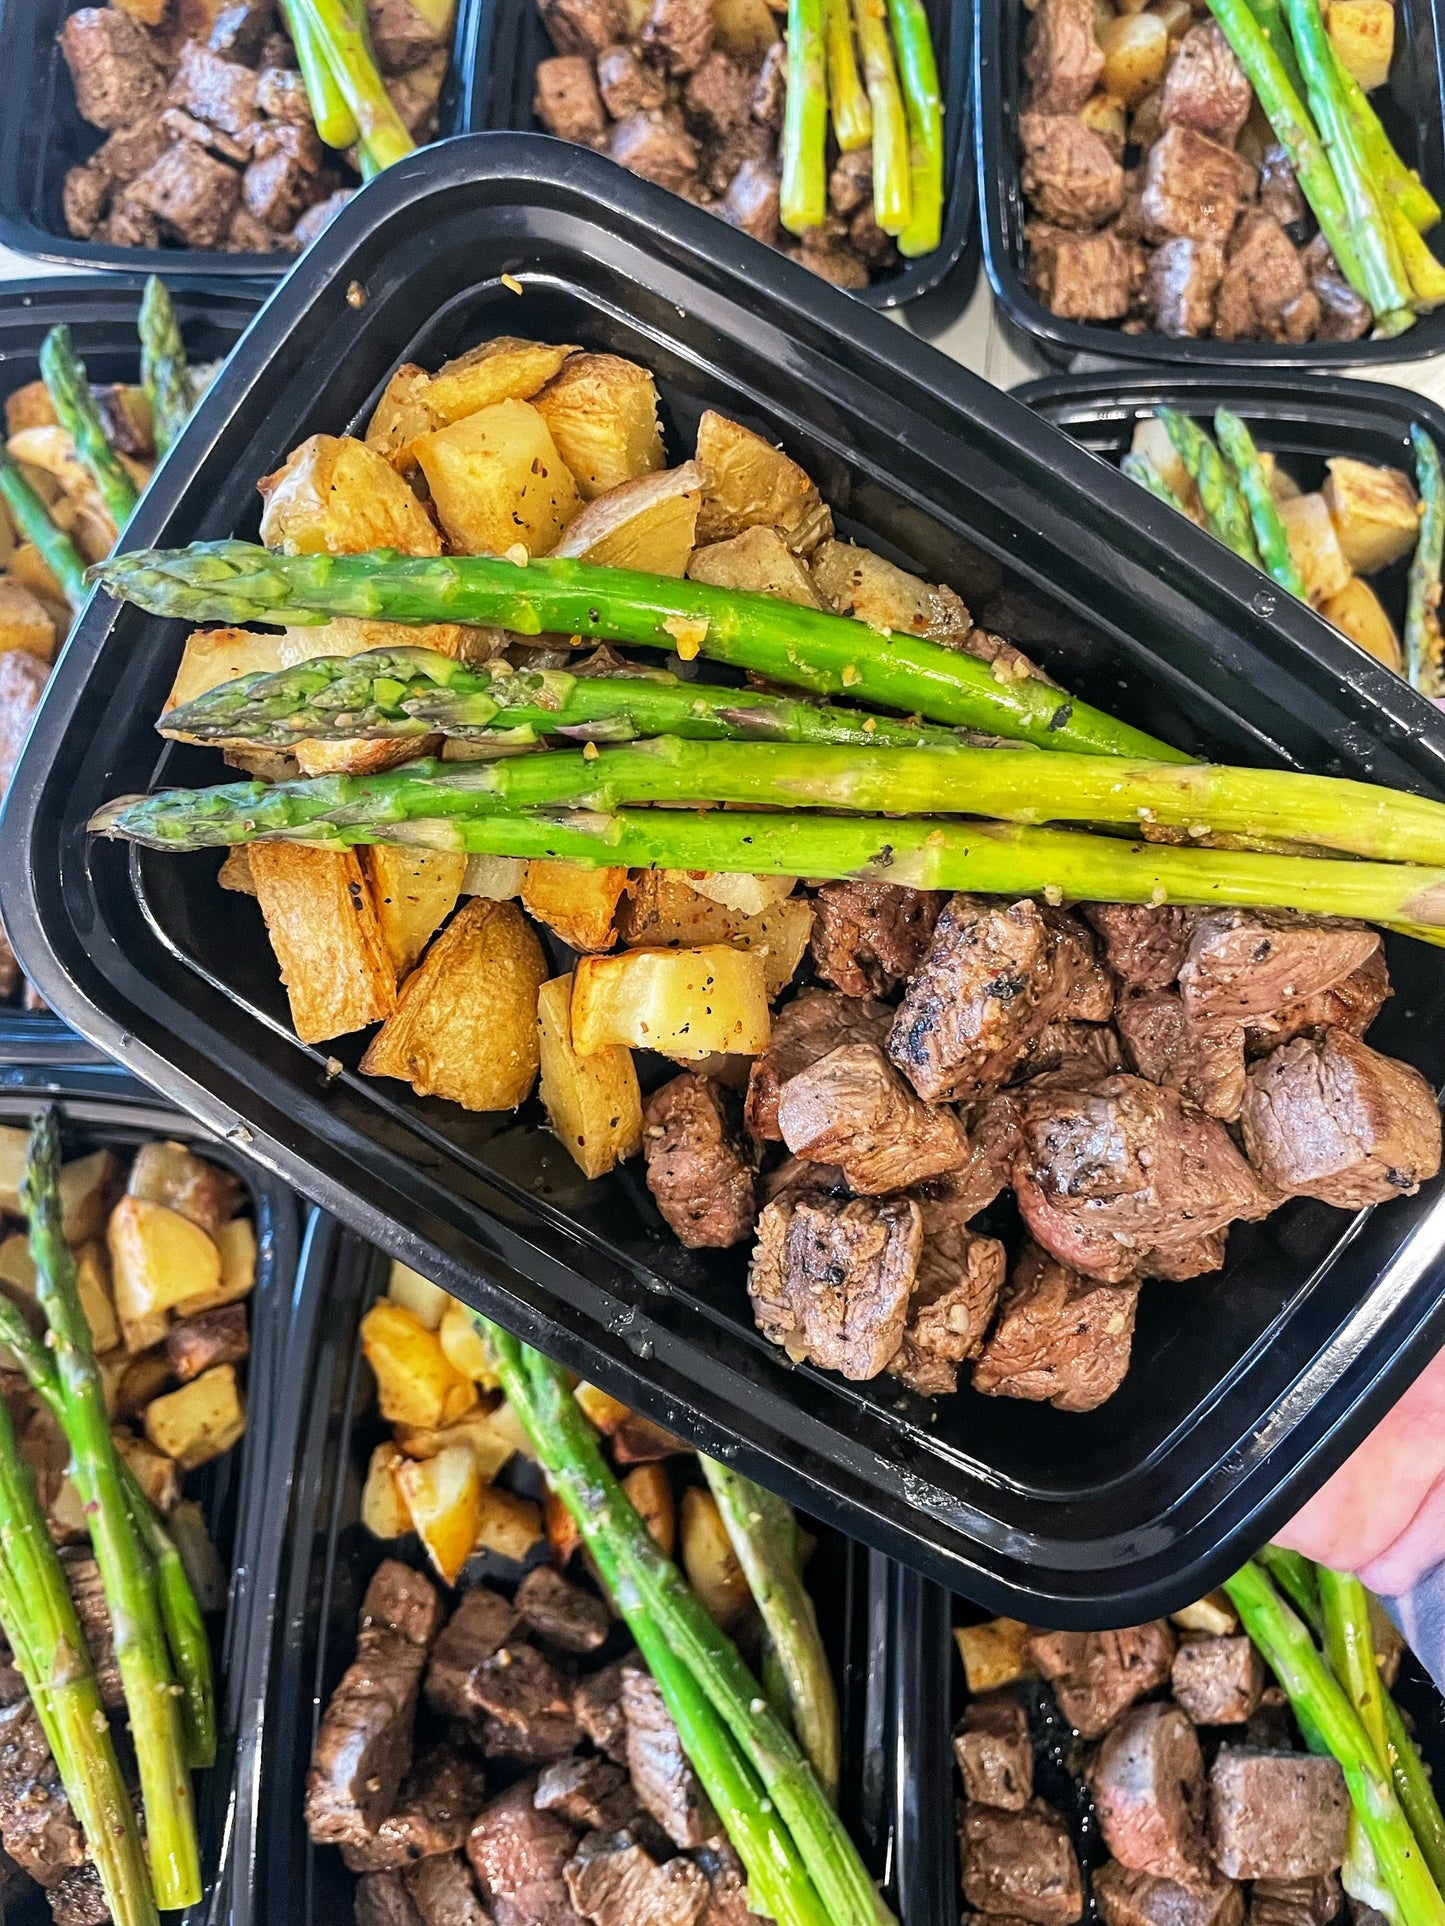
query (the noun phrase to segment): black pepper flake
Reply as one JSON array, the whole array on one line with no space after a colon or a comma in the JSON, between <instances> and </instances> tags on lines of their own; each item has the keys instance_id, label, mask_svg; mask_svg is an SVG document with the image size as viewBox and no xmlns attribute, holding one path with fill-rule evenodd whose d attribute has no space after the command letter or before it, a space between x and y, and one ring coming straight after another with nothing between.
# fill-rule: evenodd
<instances>
[{"instance_id":1,"label":"black pepper flake","mask_svg":"<svg viewBox=\"0 0 1445 1926\"><path fill-rule=\"evenodd\" d=\"M1047 726L1051 732L1057 731L1067 726L1073 714L1073 702L1066 702L1061 704L1051 717Z\"/></svg>"},{"instance_id":2,"label":"black pepper flake","mask_svg":"<svg viewBox=\"0 0 1445 1926\"><path fill-rule=\"evenodd\" d=\"M885 868L891 866L894 860L893 845L885 844L881 848L871 860L874 865Z\"/></svg>"}]
</instances>

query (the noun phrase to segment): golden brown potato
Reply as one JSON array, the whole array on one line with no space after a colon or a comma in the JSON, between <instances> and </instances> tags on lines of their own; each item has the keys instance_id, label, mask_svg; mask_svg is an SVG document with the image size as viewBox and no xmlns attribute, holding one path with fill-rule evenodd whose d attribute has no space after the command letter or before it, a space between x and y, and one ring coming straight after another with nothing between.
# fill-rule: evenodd
<instances>
[{"instance_id":1,"label":"golden brown potato","mask_svg":"<svg viewBox=\"0 0 1445 1926\"><path fill-rule=\"evenodd\" d=\"M811 933L813 910L807 897L790 897L757 915L743 915L699 893L681 872L648 870L635 874L619 907L618 924L624 944L657 948L688 948L720 942L757 952L763 959L768 998L773 1000L793 977L804 956Z\"/></svg>"},{"instance_id":2,"label":"golden brown potato","mask_svg":"<svg viewBox=\"0 0 1445 1926\"><path fill-rule=\"evenodd\" d=\"M1321 493L1312 493L1278 503L1279 514L1284 526L1292 557L1304 583L1309 601L1317 607L1347 587L1352 571L1344 553L1328 505Z\"/></svg>"},{"instance_id":3,"label":"golden brown potato","mask_svg":"<svg viewBox=\"0 0 1445 1926\"><path fill-rule=\"evenodd\" d=\"M231 1304L174 1323L167 1333L166 1356L174 1376L182 1382L188 1382L216 1365L241 1362L249 1353L249 1334L246 1310L243 1304Z\"/></svg>"},{"instance_id":4,"label":"golden brown potato","mask_svg":"<svg viewBox=\"0 0 1445 1926\"><path fill-rule=\"evenodd\" d=\"M388 547L413 556L440 555L442 541L423 504L384 458L364 443L348 437L313 435L293 452L281 468L258 484L264 503L260 536L266 546L290 554L315 553L352 554Z\"/></svg>"},{"instance_id":5,"label":"golden brown potato","mask_svg":"<svg viewBox=\"0 0 1445 1926\"><path fill-rule=\"evenodd\" d=\"M545 1492L543 1507L545 1528L554 1563L564 1572L581 1544L581 1531L568 1506L549 1486Z\"/></svg>"},{"instance_id":6,"label":"golden brown potato","mask_svg":"<svg viewBox=\"0 0 1445 1926\"><path fill-rule=\"evenodd\" d=\"M100 1150L66 1162L61 1167L58 1183L61 1211L62 1232L67 1243L73 1245L104 1236L107 1215L118 1186L119 1167L115 1157L109 1150Z\"/></svg>"},{"instance_id":7,"label":"golden brown potato","mask_svg":"<svg viewBox=\"0 0 1445 1926\"><path fill-rule=\"evenodd\" d=\"M0 1125L0 1210L16 1216L22 1215L20 1197L28 1159L28 1131L20 1126Z\"/></svg>"},{"instance_id":8,"label":"golden brown potato","mask_svg":"<svg viewBox=\"0 0 1445 1926\"><path fill-rule=\"evenodd\" d=\"M17 1294L31 1300L36 1298L36 1272L25 1231L16 1231L0 1240L0 1284L6 1287L12 1295Z\"/></svg>"},{"instance_id":9,"label":"golden brown potato","mask_svg":"<svg viewBox=\"0 0 1445 1926\"><path fill-rule=\"evenodd\" d=\"M682 1492L680 1512L680 1540L682 1561L690 1583L712 1620L725 1631L737 1626L752 1602L751 1593L712 1493L699 1487L688 1487Z\"/></svg>"},{"instance_id":10,"label":"golden brown potato","mask_svg":"<svg viewBox=\"0 0 1445 1926\"><path fill-rule=\"evenodd\" d=\"M705 412L699 424L696 457L704 475L704 494L696 536L700 546L723 541L757 525L774 527L792 551L805 557L833 533L832 515L810 477L797 463L757 434L714 411Z\"/></svg>"},{"instance_id":11,"label":"golden brown potato","mask_svg":"<svg viewBox=\"0 0 1445 1926\"><path fill-rule=\"evenodd\" d=\"M454 1301L444 1289L412 1270L398 1259L392 1261L386 1296L410 1311L430 1330L438 1330L447 1307Z\"/></svg>"},{"instance_id":12,"label":"golden brown potato","mask_svg":"<svg viewBox=\"0 0 1445 1926\"><path fill-rule=\"evenodd\" d=\"M532 399L578 350L503 336L486 342L444 365L434 376L411 364L404 364L393 376L366 430L366 443L402 469L415 462L414 443L422 436L503 401Z\"/></svg>"},{"instance_id":13,"label":"golden brown potato","mask_svg":"<svg viewBox=\"0 0 1445 1926\"><path fill-rule=\"evenodd\" d=\"M81 1246L75 1253L77 1294L92 1335L93 1344L97 1354L109 1352L122 1342L114 1304L107 1253L103 1243L93 1240Z\"/></svg>"},{"instance_id":14,"label":"golden brown potato","mask_svg":"<svg viewBox=\"0 0 1445 1926\"><path fill-rule=\"evenodd\" d=\"M544 1534L540 1507L535 1503L494 1485L482 1487L480 1502L480 1517L474 1549L489 1551L519 1563L525 1562Z\"/></svg>"},{"instance_id":15,"label":"golden brown potato","mask_svg":"<svg viewBox=\"0 0 1445 1926\"><path fill-rule=\"evenodd\" d=\"M1225 1592L1214 1592L1171 1615L1172 1622L1182 1629L1216 1637L1230 1636L1237 1632L1239 1620Z\"/></svg>"},{"instance_id":16,"label":"golden brown potato","mask_svg":"<svg viewBox=\"0 0 1445 1926\"><path fill-rule=\"evenodd\" d=\"M529 556L551 553L582 505L576 486L539 409L524 401L503 401L420 438L414 446L448 542L456 553L504 555L520 546Z\"/></svg>"},{"instance_id":17,"label":"golden brown potato","mask_svg":"<svg viewBox=\"0 0 1445 1926\"><path fill-rule=\"evenodd\" d=\"M5 431L7 437L14 437L26 429L58 425L58 419L43 379L36 379L13 390L5 397L4 406Z\"/></svg>"},{"instance_id":18,"label":"golden brown potato","mask_svg":"<svg viewBox=\"0 0 1445 1926\"><path fill-rule=\"evenodd\" d=\"M1153 13L1142 13L1107 23L1097 37L1105 56L1102 84L1106 92L1127 107L1137 104L1162 77L1170 52L1168 29L1163 20Z\"/></svg>"},{"instance_id":19,"label":"golden brown potato","mask_svg":"<svg viewBox=\"0 0 1445 1926\"><path fill-rule=\"evenodd\" d=\"M800 605L818 607L823 606L808 570L772 526L756 525L731 538L694 551L686 572L692 579L719 586L772 595Z\"/></svg>"},{"instance_id":20,"label":"golden brown potato","mask_svg":"<svg viewBox=\"0 0 1445 1926\"><path fill-rule=\"evenodd\" d=\"M930 584L856 544L829 540L820 546L812 561L812 578L825 606L852 616L877 631L925 637L949 646L959 646L971 632L973 624L967 607L952 589Z\"/></svg>"},{"instance_id":21,"label":"golden brown potato","mask_svg":"<svg viewBox=\"0 0 1445 1926\"><path fill-rule=\"evenodd\" d=\"M466 1446L457 1444L426 1460L404 1460L393 1469L396 1487L435 1570L445 1583L452 1584L475 1547L481 1521L482 1484L474 1456Z\"/></svg>"},{"instance_id":22,"label":"golden brown potato","mask_svg":"<svg viewBox=\"0 0 1445 1926\"><path fill-rule=\"evenodd\" d=\"M1029 1625L1011 1618L1000 1617L982 1624L956 1628L955 1637L963 1663L968 1691L972 1695L990 1691L1033 1673L1034 1669L1028 1653Z\"/></svg>"},{"instance_id":23,"label":"golden brown potato","mask_svg":"<svg viewBox=\"0 0 1445 1926\"><path fill-rule=\"evenodd\" d=\"M181 1488L178 1465L167 1453L122 1427L116 1427L112 1434L118 1452L150 1501L163 1516L170 1516L179 1505Z\"/></svg>"},{"instance_id":24,"label":"golden brown potato","mask_svg":"<svg viewBox=\"0 0 1445 1926\"><path fill-rule=\"evenodd\" d=\"M214 1239L186 1216L143 1198L126 1195L109 1215L108 1238L115 1304L129 1350L137 1349L130 1333L176 1305L218 1288L221 1275L221 1256Z\"/></svg>"},{"instance_id":25,"label":"golden brown potato","mask_svg":"<svg viewBox=\"0 0 1445 1926\"><path fill-rule=\"evenodd\" d=\"M395 1077L410 1082L419 1095L443 1097L477 1111L514 1109L530 1093L539 1065L535 995L548 973L539 940L514 905L475 897L463 905L403 987L395 1011L372 1042L360 1066L365 1075Z\"/></svg>"},{"instance_id":26,"label":"golden brown potato","mask_svg":"<svg viewBox=\"0 0 1445 1926\"><path fill-rule=\"evenodd\" d=\"M396 974L357 854L277 843L258 843L251 846L251 870L257 896L288 995L294 1028L303 1043L317 1043L354 1031L390 1016L397 1006Z\"/></svg>"},{"instance_id":27,"label":"golden brown potato","mask_svg":"<svg viewBox=\"0 0 1445 1926\"><path fill-rule=\"evenodd\" d=\"M1369 92L1385 84L1388 79L1394 51L1395 15L1392 0L1330 0L1326 13L1329 36L1339 59L1365 92Z\"/></svg>"},{"instance_id":28,"label":"golden brown potato","mask_svg":"<svg viewBox=\"0 0 1445 1926\"><path fill-rule=\"evenodd\" d=\"M458 1300L449 1297L436 1332L444 1353L456 1369L484 1389L496 1389L498 1382L486 1346L477 1329L471 1312Z\"/></svg>"},{"instance_id":29,"label":"golden brown potato","mask_svg":"<svg viewBox=\"0 0 1445 1926\"><path fill-rule=\"evenodd\" d=\"M612 1437L633 1414L630 1407L598 1387L584 1381L574 1387L574 1398L592 1425L606 1437Z\"/></svg>"},{"instance_id":30,"label":"golden brown potato","mask_svg":"<svg viewBox=\"0 0 1445 1926\"><path fill-rule=\"evenodd\" d=\"M571 948L584 952L608 950L616 940L613 925L617 905L627 883L628 873L626 867L601 867L565 860L535 860L528 863L521 893L524 908L537 920L547 925Z\"/></svg>"},{"instance_id":31,"label":"golden brown potato","mask_svg":"<svg viewBox=\"0 0 1445 1926\"><path fill-rule=\"evenodd\" d=\"M1338 593L1321 602L1318 609L1321 615L1363 649L1397 674L1402 671L1402 655L1400 642L1390 618L1372 588L1358 576L1353 576Z\"/></svg>"},{"instance_id":32,"label":"golden brown potato","mask_svg":"<svg viewBox=\"0 0 1445 1926\"><path fill-rule=\"evenodd\" d=\"M410 1515L394 1474L403 1461L400 1453L392 1442L383 1442L375 1447L370 1458L361 1496L360 1516L363 1526L375 1536L384 1540L396 1539L411 1529Z\"/></svg>"},{"instance_id":33,"label":"golden brown potato","mask_svg":"<svg viewBox=\"0 0 1445 1926\"><path fill-rule=\"evenodd\" d=\"M144 27L160 27L165 19L167 0L116 0L122 10Z\"/></svg>"},{"instance_id":34,"label":"golden brown potato","mask_svg":"<svg viewBox=\"0 0 1445 1926\"><path fill-rule=\"evenodd\" d=\"M438 1428L398 1425L395 1431L395 1443L408 1458L425 1459L458 1444L463 1444L473 1453L483 1483L492 1483L515 1454L515 1446L507 1427L496 1424L497 1413L479 1405L452 1424Z\"/></svg>"},{"instance_id":35,"label":"golden brown potato","mask_svg":"<svg viewBox=\"0 0 1445 1926\"><path fill-rule=\"evenodd\" d=\"M55 624L44 603L28 588L6 576L0 576L0 652L12 649L22 650L47 662L52 659L57 639Z\"/></svg>"},{"instance_id":36,"label":"golden brown potato","mask_svg":"<svg viewBox=\"0 0 1445 1926\"><path fill-rule=\"evenodd\" d=\"M235 1175L194 1155L185 1145L171 1140L152 1140L138 1149L127 1184L128 1194L179 1212L211 1235L234 1216L242 1200L241 1187Z\"/></svg>"},{"instance_id":37,"label":"golden brown potato","mask_svg":"<svg viewBox=\"0 0 1445 1926\"><path fill-rule=\"evenodd\" d=\"M615 355L586 353L573 356L535 400L583 498L589 501L630 480L665 467L665 457L657 418L658 394L650 371Z\"/></svg>"},{"instance_id":38,"label":"golden brown potato","mask_svg":"<svg viewBox=\"0 0 1445 1926\"><path fill-rule=\"evenodd\" d=\"M553 1129L586 1177L597 1178L642 1147L642 1108L639 1084L630 1051L620 1045L582 1058L572 1046L570 1019L573 980L570 974L543 984L538 994L541 1096Z\"/></svg>"},{"instance_id":39,"label":"golden brown potato","mask_svg":"<svg viewBox=\"0 0 1445 1926\"><path fill-rule=\"evenodd\" d=\"M32 591L57 620L57 634L68 631L71 614L60 584L33 543L19 542L7 562L7 573L11 579Z\"/></svg>"},{"instance_id":40,"label":"golden brown potato","mask_svg":"<svg viewBox=\"0 0 1445 1926\"><path fill-rule=\"evenodd\" d=\"M695 462L677 468L639 476L595 497L574 520L553 553L559 557L575 557L595 564L679 577L689 569L701 496L701 474Z\"/></svg>"},{"instance_id":41,"label":"golden brown potato","mask_svg":"<svg viewBox=\"0 0 1445 1926\"><path fill-rule=\"evenodd\" d=\"M432 377L417 364L405 363L394 372L366 427L365 443L403 473L416 465L410 448L418 437L440 425L421 400Z\"/></svg>"},{"instance_id":42,"label":"golden brown potato","mask_svg":"<svg viewBox=\"0 0 1445 1926\"><path fill-rule=\"evenodd\" d=\"M477 1403L477 1392L472 1382L457 1371L443 1351L435 1332L429 1330L410 1311L388 1299L379 1299L367 1312L361 1323L362 1350L377 1379L379 1408L383 1417L392 1423L437 1428L454 1423Z\"/></svg>"},{"instance_id":43,"label":"golden brown potato","mask_svg":"<svg viewBox=\"0 0 1445 1926\"><path fill-rule=\"evenodd\" d=\"M691 949L634 949L613 957L582 956L575 969L571 1009L573 1048L582 1058L613 1045L652 1049L680 1060L696 1060L712 1053L755 1054L766 1048L771 1026L762 957L721 944Z\"/></svg>"},{"instance_id":44,"label":"golden brown potato","mask_svg":"<svg viewBox=\"0 0 1445 1926\"><path fill-rule=\"evenodd\" d=\"M146 1409L144 1422L147 1439L183 1470L190 1470L222 1454L241 1438L245 1428L245 1411L233 1365L219 1365L176 1391L154 1398Z\"/></svg>"},{"instance_id":45,"label":"golden brown potato","mask_svg":"<svg viewBox=\"0 0 1445 1926\"><path fill-rule=\"evenodd\" d=\"M1412 553L1418 537L1420 508L1415 487L1401 470L1337 456L1326 463L1330 475L1322 489L1347 563L1359 574L1371 574Z\"/></svg>"},{"instance_id":46,"label":"golden brown potato","mask_svg":"<svg viewBox=\"0 0 1445 1926\"><path fill-rule=\"evenodd\" d=\"M219 1282L207 1291L178 1302L173 1308L177 1316L188 1317L243 1299L254 1287L257 1256L255 1230L249 1218L237 1217L217 1226L213 1237L220 1255L221 1267Z\"/></svg>"},{"instance_id":47,"label":"golden brown potato","mask_svg":"<svg viewBox=\"0 0 1445 1926\"><path fill-rule=\"evenodd\" d=\"M373 845L362 851L362 864L384 942L392 958L398 981L402 980L416 964L433 934L455 907L466 868L466 856L448 851L428 852L387 845Z\"/></svg>"},{"instance_id":48,"label":"golden brown potato","mask_svg":"<svg viewBox=\"0 0 1445 1926\"><path fill-rule=\"evenodd\" d=\"M686 882L693 890L739 916L757 917L788 899L796 887L796 877L757 875L745 872L672 872L685 875Z\"/></svg>"},{"instance_id":49,"label":"golden brown potato","mask_svg":"<svg viewBox=\"0 0 1445 1926\"><path fill-rule=\"evenodd\" d=\"M1269 486L1271 494L1276 503L1297 498L1303 491L1290 473L1279 466L1277 459L1272 451L1260 450L1260 458Z\"/></svg>"},{"instance_id":50,"label":"golden brown potato","mask_svg":"<svg viewBox=\"0 0 1445 1926\"><path fill-rule=\"evenodd\" d=\"M655 1541L666 1557L672 1557L676 1544L676 1511L669 1473L659 1462L636 1466L621 1480L622 1488L642 1518Z\"/></svg>"},{"instance_id":51,"label":"golden brown potato","mask_svg":"<svg viewBox=\"0 0 1445 1926\"><path fill-rule=\"evenodd\" d=\"M69 433L57 425L29 428L9 437L8 450L11 460L50 476L84 522L77 521L70 531L84 550L87 562L102 559L107 550L92 552L108 531L113 546L116 527L88 469L81 460Z\"/></svg>"}]
</instances>

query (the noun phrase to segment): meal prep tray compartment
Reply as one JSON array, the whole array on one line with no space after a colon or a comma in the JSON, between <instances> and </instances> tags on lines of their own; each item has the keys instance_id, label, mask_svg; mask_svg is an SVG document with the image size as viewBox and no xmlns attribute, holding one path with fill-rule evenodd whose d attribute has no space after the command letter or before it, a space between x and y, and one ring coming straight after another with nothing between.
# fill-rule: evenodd
<instances>
[{"instance_id":1,"label":"meal prep tray compartment","mask_svg":"<svg viewBox=\"0 0 1445 1926\"><path fill-rule=\"evenodd\" d=\"M1046 359L1063 366L1078 354L1196 366L1350 367L1424 358L1445 350L1445 308L1420 316L1406 335L1390 340L1299 344L1169 337L1154 330L1128 335L1117 325L1065 321L1052 314L1028 285L1023 235L1028 213L1020 182L1021 164L1017 127L1024 82L1020 63L1028 14L1023 0L979 0L976 24L975 109L979 210L985 268L1001 307ZM1370 97L1400 154L1445 204L1445 72L1438 0L1398 0L1395 56L1389 81ZM1441 230L1429 237L1438 249Z\"/></svg>"},{"instance_id":2,"label":"meal prep tray compartment","mask_svg":"<svg viewBox=\"0 0 1445 1926\"><path fill-rule=\"evenodd\" d=\"M989 1603L1065 1623L1118 1623L1197 1597L1332 1469L1445 1337L1436 1272L1445 1233L1441 1183L1357 1222L1307 1204L1234 1232L1226 1276L1146 1291L1131 1375L1115 1400L1085 1419L968 1392L928 1409L897 1390L792 1368L751 1326L739 1253L686 1254L662 1231L635 1170L588 1187L529 1107L516 1118L475 1116L356 1075L357 1038L305 1052L295 1043L254 903L215 890L213 858L176 860L88 842L82 824L100 801L165 779L215 781L212 754L158 749L154 730L184 629L96 601L79 627L16 778L9 824L21 859L4 874L3 914L47 1001L220 1134L239 1130L256 1154L364 1233L706 1448L727 1450L806 1508ZM789 446L812 470L842 523L970 594L1007 564L1010 608L992 611L1064 680L1161 733L1239 760L1291 760L1440 791L1445 780L1445 719L1303 608L1262 593L1258 574L994 390L836 292L810 283L811 317L795 297L800 268L759 252L706 215L578 148L493 135L432 150L388 171L280 288L131 525L136 545L255 532L255 482L307 434L361 419L394 364L414 353L433 361L491 332L528 331L636 355L658 370L676 450L704 404L730 410ZM1399 990L1377 1038L1445 1082L1445 1027L1437 957L1403 942L1391 955Z\"/></svg>"},{"instance_id":3,"label":"meal prep tray compartment","mask_svg":"<svg viewBox=\"0 0 1445 1926\"><path fill-rule=\"evenodd\" d=\"M276 1178L114 1069L49 1070L8 1070L0 1087L0 1124L23 1127L34 1112L53 1102L60 1111L63 1151L67 1157L109 1147L123 1158L149 1139L175 1138L239 1177L250 1199L257 1240L257 1273L249 1302L251 1351L246 1367L247 1430L238 1447L185 1478L185 1495L197 1499L231 1578L223 1627L215 1644L218 1723L217 1765L196 1778L197 1817L205 1895L201 1903L177 1916L184 1926L228 1926L235 1829L249 1819L255 1789L245 1778L250 1724L244 1690L254 1597L251 1548L265 1530L264 1498L269 1437L287 1355L287 1339L299 1258L300 1218L294 1194ZM50 1914L39 1902L15 1914L15 1926L39 1926Z\"/></svg>"}]
</instances>

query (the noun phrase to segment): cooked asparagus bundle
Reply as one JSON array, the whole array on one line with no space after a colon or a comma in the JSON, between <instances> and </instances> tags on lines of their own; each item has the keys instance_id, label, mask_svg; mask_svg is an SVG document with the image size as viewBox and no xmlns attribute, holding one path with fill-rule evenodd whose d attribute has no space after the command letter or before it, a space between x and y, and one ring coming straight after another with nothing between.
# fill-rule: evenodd
<instances>
[{"instance_id":1,"label":"cooked asparagus bundle","mask_svg":"<svg viewBox=\"0 0 1445 1926\"><path fill-rule=\"evenodd\" d=\"M849 0L826 0L827 73L828 89L834 131L841 152L855 151L868 145L872 135L871 109L858 70Z\"/></svg>"},{"instance_id":2,"label":"cooked asparagus bundle","mask_svg":"<svg viewBox=\"0 0 1445 1926\"><path fill-rule=\"evenodd\" d=\"M1258 567L1263 567L1248 511L1219 452L1207 434L1187 416L1172 408L1159 408L1158 413L1181 460L1195 482L1210 531L1237 554Z\"/></svg>"},{"instance_id":3,"label":"cooked asparagus bundle","mask_svg":"<svg viewBox=\"0 0 1445 1926\"><path fill-rule=\"evenodd\" d=\"M1147 456L1131 452L1124 455L1120 465L1123 474L1180 514L1188 515L1184 504L1164 480L1153 463Z\"/></svg>"},{"instance_id":4,"label":"cooked asparagus bundle","mask_svg":"<svg viewBox=\"0 0 1445 1926\"><path fill-rule=\"evenodd\" d=\"M288 0L289 15L325 62L337 90L357 127L364 152L379 171L415 151L415 144L384 87L370 49L364 27L353 17L344 0Z\"/></svg>"},{"instance_id":5,"label":"cooked asparagus bundle","mask_svg":"<svg viewBox=\"0 0 1445 1926\"><path fill-rule=\"evenodd\" d=\"M194 405L194 392L181 333L166 286L157 275L147 278L139 317L142 386L151 404L154 440L157 457L163 456L179 435Z\"/></svg>"},{"instance_id":6,"label":"cooked asparagus bundle","mask_svg":"<svg viewBox=\"0 0 1445 1926\"><path fill-rule=\"evenodd\" d=\"M295 7L292 0L280 0L281 12L296 55L318 136L326 146L343 153L359 140L359 128L333 73L323 44L315 32L313 16Z\"/></svg>"},{"instance_id":7,"label":"cooked asparagus bundle","mask_svg":"<svg viewBox=\"0 0 1445 1926\"><path fill-rule=\"evenodd\" d=\"M912 217L912 198L908 119L888 31L886 0L852 0L870 107L873 148L873 198L876 223L887 235L902 236Z\"/></svg>"},{"instance_id":8,"label":"cooked asparagus bundle","mask_svg":"<svg viewBox=\"0 0 1445 1926\"><path fill-rule=\"evenodd\" d=\"M124 528L139 501L136 487L107 439L83 365L74 352L68 327L63 323L51 328L41 346L40 361L42 376L60 424L70 436L78 456L91 475L118 531Z\"/></svg>"},{"instance_id":9,"label":"cooked asparagus bundle","mask_svg":"<svg viewBox=\"0 0 1445 1926\"><path fill-rule=\"evenodd\" d=\"M59 584L71 609L78 608L86 593L85 563L69 538L53 521L43 500L32 488L20 470L0 447L0 494L21 536L33 544Z\"/></svg>"}]
</instances>

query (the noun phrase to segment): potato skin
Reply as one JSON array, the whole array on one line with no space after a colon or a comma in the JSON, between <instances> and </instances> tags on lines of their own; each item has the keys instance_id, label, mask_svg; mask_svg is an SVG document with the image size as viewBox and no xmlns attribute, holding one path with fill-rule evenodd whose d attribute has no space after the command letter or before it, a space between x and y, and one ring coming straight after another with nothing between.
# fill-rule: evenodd
<instances>
[{"instance_id":1,"label":"potato skin","mask_svg":"<svg viewBox=\"0 0 1445 1926\"><path fill-rule=\"evenodd\" d=\"M542 1099L554 1131L586 1178L597 1178L640 1149L642 1137L642 1101L632 1053L621 1045L580 1058L573 1047L570 1017L573 977L569 974L543 984L538 996Z\"/></svg>"},{"instance_id":2,"label":"potato skin","mask_svg":"<svg viewBox=\"0 0 1445 1926\"><path fill-rule=\"evenodd\" d=\"M1345 588L1352 572L1343 552L1328 506L1322 494L1312 493L1278 503L1279 516L1284 525L1292 557L1304 582L1308 599L1316 607Z\"/></svg>"},{"instance_id":3,"label":"potato skin","mask_svg":"<svg viewBox=\"0 0 1445 1926\"><path fill-rule=\"evenodd\" d=\"M686 573L693 550L701 493L701 472L692 461L678 468L635 477L594 498L570 525L554 554L591 561L594 565L625 568L678 577Z\"/></svg>"},{"instance_id":4,"label":"potato skin","mask_svg":"<svg viewBox=\"0 0 1445 1926\"><path fill-rule=\"evenodd\" d=\"M801 563L774 528L758 525L730 538L695 550L686 570L690 578L717 586L773 595L802 606L819 607L824 605L807 568Z\"/></svg>"}]
</instances>

